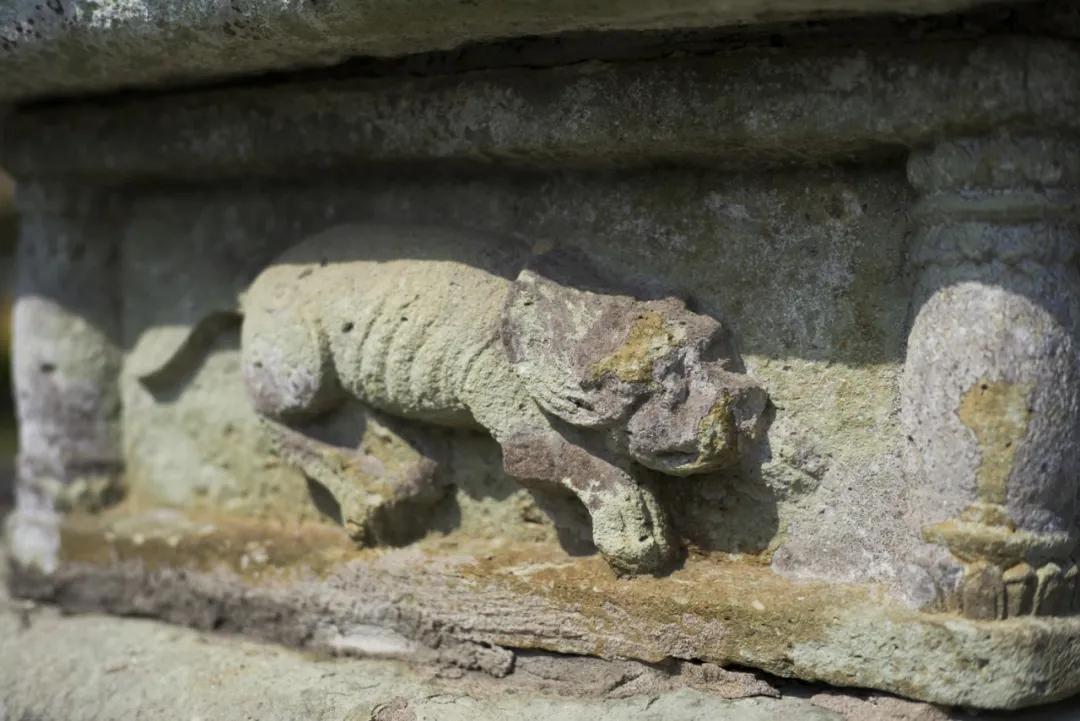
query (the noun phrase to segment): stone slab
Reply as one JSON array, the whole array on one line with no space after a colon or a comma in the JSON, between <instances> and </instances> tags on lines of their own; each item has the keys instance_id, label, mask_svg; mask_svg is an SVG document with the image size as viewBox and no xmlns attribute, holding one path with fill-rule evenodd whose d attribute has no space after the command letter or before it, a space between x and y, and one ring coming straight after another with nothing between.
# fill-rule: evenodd
<instances>
[{"instance_id":1,"label":"stone slab","mask_svg":"<svg viewBox=\"0 0 1080 721\"><path fill-rule=\"evenodd\" d=\"M60 566L46 575L29 566L18 566L12 579L16 595L59 604L63 609L158 617L198 628L230 631L310 650L346 650L504 677L513 670L517 653L539 651L661 664L679 660L756 667L777 675L879 689L929 701L986 708L1013 708L1065 698L1080 684L1080 618L1031 617L989 623L916 612L862 587L790 582L763 568L688 561L683 568L663 578L620 579L598 558L568 561L536 544L421 543L399 551L355 550L341 531L331 526L203 520L172 525L160 511L134 526L129 516L117 525L97 518L68 518L63 528Z\"/></svg>"},{"instance_id":2,"label":"stone slab","mask_svg":"<svg viewBox=\"0 0 1080 721\"><path fill-rule=\"evenodd\" d=\"M1008 34L1000 37L854 46L824 39L783 50L752 47L700 56L684 55L650 62L584 63L540 70L515 67L420 78L399 68L394 76L296 80L150 97L121 97L89 103L36 106L17 111L0 124L0 161L22 180L86 178L101 183L224 180L278 174L311 185L331 172L348 173L365 166L397 177L430 165L546 169L688 166L759 171L780 166L898 160L910 148L926 145L947 134L981 135L1003 127L1045 126L1076 133L1080 114L1080 53L1073 42Z\"/></svg>"},{"instance_id":3,"label":"stone slab","mask_svg":"<svg viewBox=\"0 0 1080 721\"><path fill-rule=\"evenodd\" d=\"M975 6L974 0L684 0L659 4L645 0L610 0L585 4L571 0L538 3L532 0L465 2L381 0L352 1L221 3L214 0L121 1L55 0L17 0L0 6L0 101L107 91L130 87L190 83L273 70L330 65L356 55L393 56L443 49L504 38L585 31L640 30L712 27L872 13L937 13Z\"/></svg>"},{"instance_id":4,"label":"stone slab","mask_svg":"<svg viewBox=\"0 0 1080 721\"><path fill-rule=\"evenodd\" d=\"M151 716L162 721L191 721L195 719L319 719L323 721L421 721L426 719L482 721L526 717L566 721L615 719L659 721L785 719L791 721L960 721L971 718L1005 721L1068 721L1080 712L1075 701L1023 712L969 714L881 694L832 689L697 664L692 666L707 683L696 688L677 688L665 682L659 670L639 665L545 654L520 655L513 673L499 680L477 672L451 672L389 659L300 651L229 635L179 627L148 619L120 618L90 614L68 615L51 606L10 598L0 581L0 718L48 721L105 721ZM59 663L56 648L65 649Z\"/></svg>"},{"instance_id":5,"label":"stone slab","mask_svg":"<svg viewBox=\"0 0 1080 721\"><path fill-rule=\"evenodd\" d=\"M189 630L150 621L92 616L66 617L49 608L12 600L0 597L0 718L76 721L137 718L148 714L157 719L323 719L327 721L398 721L428 719L500 719L527 713L553 719L639 718L766 719L780 715L801 721L832 721L843 717L798 698L781 700L772 688L759 683L768 695L731 699L701 691L664 691L621 698L562 698L519 684L508 697L506 684L476 675L452 680L390 660L351 659L300 653L275 646ZM523 672L518 675L538 682L543 677ZM63 661L58 663L56 648L64 648Z\"/></svg>"}]
</instances>

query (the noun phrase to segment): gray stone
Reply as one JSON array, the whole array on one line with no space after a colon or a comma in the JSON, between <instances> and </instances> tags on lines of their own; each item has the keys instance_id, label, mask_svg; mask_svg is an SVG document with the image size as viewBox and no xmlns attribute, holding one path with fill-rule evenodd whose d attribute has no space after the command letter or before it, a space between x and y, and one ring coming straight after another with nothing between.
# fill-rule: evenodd
<instances>
[{"instance_id":1,"label":"gray stone","mask_svg":"<svg viewBox=\"0 0 1080 721\"><path fill-rule=\"evenodd\" d=\"M510 677L536 654L585 656L622 674L651 663L675 686L697 684L686 664L701 662L720 678L738 664L783 676L879 689L941 703L1001 709L1050 702L1080 689L1077 547L1080 281L1076 274L1080 55L1060 5L984 9L956 18L786 26L768 36L663 34L607 37L595 53L538 40L519 58L512 44L209 88L11 107L0 148L19 181L25 225L16 368L23 439L19 508L10 521L16 593L70 610L150 615L203 629L232 631L311 651L391 657L450 673ZM159 17L146 46L165 54L172 20ZM396 696L371 715L392 718L419 714ZM197 17L186 15L196 65L205 35ZM139 22L111 24L121 55ZM64 58L70 37L42 32L41 42ZM63 77L93 91L92 64ZM156 82L149 64L144 75L110 74L116 83ZM222 73L250 71L241 53ZM254 57L263 36L241 40Z\"/></svg>"},{"instance_id":2,"label":"gray stone","mask_svg":"<svg viewBox=\"0 0 1080 721\"><path fill-rule=\"evenodd\" d=\"M921 273L916 291L921 306L911 331L902 394L909 474L922 480L912 491L912 524L969 565L961 593L981 617L1003 617L1002 571L1022 562L1036 566L1039 581L1032 612L1055 614L1070 608L1060 574L1077 542L1077 455L1071 451L1080 439L1080 349L1080 280L1074 264L1078 238L1069 220L1075 212L1076 151L1056 139L994 137L943 144L910 160L909 175L925 196L918 207L923 229L913 254ZM957 563L942 558L926 564L937 569L939 587L948 588L958 570Z\"/></svg>"},{"instance_id":3,"label":"gray stone","mask_svg":"<svg viewBox=\"0 0 1080 721\"><path fill-rule=\"evenodd\" d=\"M778 53L757 45L641 61L578 63L535 70L516 67L416 77L405 66L386 75L302 79L138 97L101 98L92 104L29 106L0 123L0 158L9 171L22 178L95 177L112 182L171 179L197 182L269 176L303 178L298 184L309 188L329 171L344 172L362 165L398 165L400 177L420 163L445 163L448 168L578 170L664 166L759 174L769 169L826 166L841 161L899 161L907 149L931 146L954 131L977 137L1007 127L1076 129L1080 112L1080 56L1073 43L1050 37L1001 34L984 37L907 42L837 45L826 36Z\"/></svg>"},{"instance_id":4,"label":"gray stone","mask_svg":"<svg viewBox=\"0 0 1080 721\"><path fill-rule=\"evenodd\" d=\"M6 718L66 721L127 719L149 715L161 721L203 719L323 719L327 721L497 719L526 716L569 721L592 719L700 719L742 721L783 717L795 721L839 721L845 717L801 698L780 698L775 688L748 675L691 667L677 680L646 666L540 656L520 659L513 677L499 681L477 674L448 676L393 661L348 658L346 648L335 654L303 654L273 646L146 621L95 616L64 617L50 609L3 598L0 607L0 713Z\"/></svg>"},{"instance_id":5,"label":"gray stone","mask_svg":"<svg viewBox=\"0 0 1080 721\"><path fill-rule=\"evenodd\" d=\"M18 483L16 495L21 512L13 522L20 530L11 534L18 553L49 567L55 554L55 538L51 538L54 509L99 508L119 497L122 471L119 378L120 364L116 232L109 206L98 206L93 196L52 195L47 188L20 191L24 208L37 207L23 219L18 261L17 298L12 318L14 342L12 361L19 425Z\"/></svg>"},{"instance_id":6,"label":"gray stone","mask_svg":"<svg viewBox=\"0 0 1080 721\"><path fill-rule=\"evenodd\" d=\"M153 616L200 628L234 632L317 651L344 649L504 677L518 652L535 650L664 664L671 658L761 668L773 674L887 690L935 702L994 708L1011 708L1063 698L1074 690L1080 661L1074 640L1080 621L1075 617L1011 619L1003 623L911 611L872 588L826 583L795 583L747 563L698 561L664 578L621 579L600 559L570 558L547 543L463 542L461 534L429 538L399 550L356 549L344 532L319 524L215 520L158 511L140 516L129 513L108 519L70 519L65 525L62 564L49 574L20 566L11 580L17 595L54 603L71 612L106 611L123 615Z\"/></svg>"},{"instance_id":7,"label":"gray stone","mask_svg":"<svg viewBox=\"0 0 1080 721\"><path fill-rule=\"evenodd\" d=\"M584 7L570 0L538 4L524 0L488 0L479 3L407 2L400 0L323 0L317 3L256 2L234 7L209 0L150 0L91 2L87 0L15 0L0 7L0 52L4 60L0 83L0 100L111 90L124 87L171 84L221 78L264 71L330 65L358 55L393 56L443 49L501 38L589 31L695 28L866 13L935 13L971 7L974 0L755 0L680 0L660 6L648 0L607 0Z\"/></svg>"}]
</instances>

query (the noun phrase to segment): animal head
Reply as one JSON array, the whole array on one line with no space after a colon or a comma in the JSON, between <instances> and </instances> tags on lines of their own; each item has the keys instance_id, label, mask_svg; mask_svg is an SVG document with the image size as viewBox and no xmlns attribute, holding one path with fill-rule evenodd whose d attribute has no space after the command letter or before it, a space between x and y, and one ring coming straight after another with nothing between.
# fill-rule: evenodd
<instances>
[{"instance_id":1,"label":"animal head","mask_svg":"<svg viewBox=\"0 0 1080 721\"><path fill-rule=\"evenodd\" d=\"M503 335L512 362L534 398L546 411L574 425L607 430L636 462L665 474L681 476L710 471L734 463L746 442L761 436L767 424L768 397L763 389L742 372L727 333L716 319L690 311L681 299L670 297L650 301L563 284L528 269L519 275L507 306Z\"/></svg>"}]
</instances>

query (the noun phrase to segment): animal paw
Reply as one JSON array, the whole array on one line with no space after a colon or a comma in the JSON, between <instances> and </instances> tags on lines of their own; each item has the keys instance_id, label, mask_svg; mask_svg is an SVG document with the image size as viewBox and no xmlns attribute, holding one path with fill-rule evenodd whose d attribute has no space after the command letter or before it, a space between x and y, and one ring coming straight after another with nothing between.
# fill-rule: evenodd
<instances>
[{"instance_id":1,"label":"animal paw","mask_svg":"<svg viewBox=\"0 0 1080 721\"><path fill-rule=\"evenodd\" d=\"M664 571L673 561L677 550L672 540L667 518L651 490L641 485L621 485L592 491L588 499L583 498L591 512L594 543L610 565L618 571L630 574L654 573Z\"/></svg>"}]
</instances>

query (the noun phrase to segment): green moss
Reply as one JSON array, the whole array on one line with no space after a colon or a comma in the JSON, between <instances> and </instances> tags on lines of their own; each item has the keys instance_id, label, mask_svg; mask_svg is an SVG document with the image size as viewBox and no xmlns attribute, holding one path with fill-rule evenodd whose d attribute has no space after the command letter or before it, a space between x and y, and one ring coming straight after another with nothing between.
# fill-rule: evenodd
<instances>
[{"instance_id":1,"label":"green moss","mask_svg":"<svg viewBox=\"0 0 1080 721\"><path fill-rule=\"evenodd\" d=\"M652 380L653 364L669 351L676 342L676 336L660 314L654 311L645 311L635 321L630 330L624 343L608 356L592 365L589 374L594 378L599 378L609 373L627 383L646 383Z\"/></svg>"}]
</instances>

